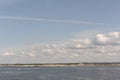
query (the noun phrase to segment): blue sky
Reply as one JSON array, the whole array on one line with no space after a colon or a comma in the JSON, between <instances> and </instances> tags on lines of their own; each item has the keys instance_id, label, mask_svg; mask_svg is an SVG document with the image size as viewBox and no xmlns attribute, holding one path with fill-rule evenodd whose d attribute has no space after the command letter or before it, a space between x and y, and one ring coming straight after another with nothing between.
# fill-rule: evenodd
<instances>
[{"instance_id":1,"label":"blue sky","mask_svg":"<svg viewBox=\"0 0 120 80\"><path fill-rule=\"evenodd\" d=\"M60 42L68 42L74 38L76 39L80 38L79 39L87 37L87 38L93 36L95 39L96 35L96 34L103 33L104 37L102 35L102 40L106 37L105 39L108 38L109 32L113 32L113 33L115 36L119 34L114 32L118 32L120 31L120 23L119 25L120 18L119 13L120 15L120 4L119 6L120 1L118 0L0 0L0 47L2 52L1 53L2 55L5 51L9 50L10 52L9 53L13 51L13 52L17 50L12 50L8 48L15 47L21 48L26 46L39 44L41 50L41 44L44 44L45 46L49 44L51 45L55 44L60 47L61 46L57 44ZM68 61L72 62L79 61L79 59L75 60L77 59L71 58L70 57L65 59L67 63ZM50 56L49 59L47 60L46 61L43 57L43 62L49 62L50 60L54 63L55 59L52 60ZM37 60L37 56L35 60L31 60L34 62L40 62L42 61ZM25 61L22 62L31 62L25 58L24 57ZM6 60L5 61L4 57L2 62L10 62ZM86 59L89 59L93 62L92 57ZM61 60L57 60L55 61L62 62L62 60ZM105 61L109 61L110 57L108 60L103 60ZM114 60L112 57L113 61L117 61L119 60ZM15 62L19 62L19 58L18 60ZM84 61L88 61L83 59L82 59ZM40 53L38 50L37 54L38 53ZM17 52L14 54L18 54ZM4 53L7 54L8 56L8 53ZM25 53L28 54L28 52ZM45 54L43 53L41 53L41 54ZM102 60L97 60L100 61Z\"/></svg>"},{"instance_id":2,"label":"blue sky","mask_svg":"<svg viewBox=\"0 0 120 80\"><path fill-rule=\"evenodd\" d=\"M1 13L0 11L0 16L10 16L19 17L36 18L40 18L60 20L70 20L83 21L91 23L96 23L113 24L108 26L104 25L86 24L72 24L71 22L67 23L61 22L38 21L30 20L32 21L26 20L27 21L22 20L12 19L0 19L1 33L1 39L2 39L0 43L5 46L11 44L9 45L14 45L28 42L28 38L30 42L34 42L34 43L43 41L56 40L61 40L68 37L73 33L75 32L79 32L91 29L99 29L104 30L102 29L107 29L115 27L118 29L119 21L120 17L119 16L120 12L119 7L119 0L113 1L106 1L102 0L98 1L94 0L88 1L90 0L68 0L70 1L64 0L20 0L12 0L10 1L6 0L2 0L0 1L2 5L0 7ZM37 39L33 39L36 38L37 36Z\"/></svg>"}]
</instances>

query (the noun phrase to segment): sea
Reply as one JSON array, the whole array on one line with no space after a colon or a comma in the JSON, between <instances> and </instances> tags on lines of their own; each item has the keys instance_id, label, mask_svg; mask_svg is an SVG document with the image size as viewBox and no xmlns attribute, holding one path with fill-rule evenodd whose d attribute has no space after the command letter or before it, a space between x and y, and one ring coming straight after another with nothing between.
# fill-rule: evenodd
<instances>
[{"instance_id":1,"label":"sea","mask_svg":"<svg viewBox=\"0 0 120 80\"><path fill-rule=\"evenodd\" d=\"M0 80L120 80L120 67L110 67L106 66L105 68L105 66L99 67L96 66L92 67L0 67Z\"/></svg>"}]
</instances>

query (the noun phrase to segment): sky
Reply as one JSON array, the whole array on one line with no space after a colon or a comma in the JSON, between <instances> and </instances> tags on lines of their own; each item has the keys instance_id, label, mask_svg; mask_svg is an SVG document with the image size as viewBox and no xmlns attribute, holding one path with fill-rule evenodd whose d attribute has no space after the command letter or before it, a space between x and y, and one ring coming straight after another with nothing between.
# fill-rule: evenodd
<instances>
[{"instance_id":1,"label":"sky","mask_svg":"<svg viewBox=\"0 0 120 80\"><path fill-rule=\"evenodd\" d=\"M120 23L119 25L120 18L119 13L120 15L120 0L0 0L0 63L58 63L81 62L119 62L120 60Z\"/></svg>"}]
</instances>

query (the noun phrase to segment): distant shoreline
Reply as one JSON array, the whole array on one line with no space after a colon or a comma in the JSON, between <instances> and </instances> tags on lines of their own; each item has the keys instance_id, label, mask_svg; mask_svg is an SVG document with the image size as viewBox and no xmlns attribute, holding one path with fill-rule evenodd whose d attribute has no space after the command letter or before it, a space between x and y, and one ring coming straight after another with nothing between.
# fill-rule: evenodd
<instances>
[{"instance_id":1,"label":"distant shoreline","mask_svg":"<svg viewBox=\"0 0 120 80\"><path fill-rule=\"evenodd\" d=\"M48 67L46 66L51 67L62 67L67 66L65 67L70 66L84 66L82 67L87 66L120 66L120 63L116 63L112 62L114 63L49 63L35 64L0 64L0 67L4 66L13 67L42 67L40 66L46 67L44 66Z\"/></svg>"}]
</instances>

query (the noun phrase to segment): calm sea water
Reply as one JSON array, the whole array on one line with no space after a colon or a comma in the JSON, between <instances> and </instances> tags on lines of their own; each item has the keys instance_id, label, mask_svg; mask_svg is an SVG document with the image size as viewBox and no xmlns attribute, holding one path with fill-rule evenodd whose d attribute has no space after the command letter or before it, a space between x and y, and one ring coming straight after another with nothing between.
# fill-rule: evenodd
<instances>
[{"instance_id":1,"label":"calm sea water","mask_svg":"<svg viewBox=\"0 0 120 80\"><path fill-rule=\"evenodd\" d=\"M0 80L120 80L120 67L0 67Z\"/></svg>"}]
</instances>

